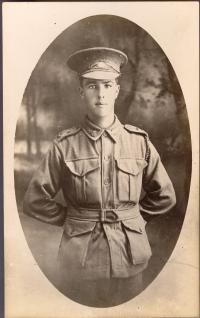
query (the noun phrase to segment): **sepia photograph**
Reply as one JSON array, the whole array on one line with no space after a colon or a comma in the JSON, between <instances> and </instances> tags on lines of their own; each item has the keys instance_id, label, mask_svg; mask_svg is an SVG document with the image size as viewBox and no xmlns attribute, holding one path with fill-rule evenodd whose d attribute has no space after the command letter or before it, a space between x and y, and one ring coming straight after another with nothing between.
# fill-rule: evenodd
<instances>
[{"instance_id":1,"label":"sepia photograph","mask_svg":"<svg viewBox=\"0 0 200 318\"><path fill-rule=\"evenodd\" d=\"M95 14L87 15L64 28L48 45L37 61L28 78L18 110L14 140L14 187L18 216L27 246L35 262L50 284L66 298L80 305L92 308L110 308L127 303L144 292L164 269L172 254L179 238L186 215L191 184L192 162L192 147L191 130L185 97L175 70L163 49L147 30L132 20L116 14L100 14L97 9Z\"/></svg>"}]
</instances>

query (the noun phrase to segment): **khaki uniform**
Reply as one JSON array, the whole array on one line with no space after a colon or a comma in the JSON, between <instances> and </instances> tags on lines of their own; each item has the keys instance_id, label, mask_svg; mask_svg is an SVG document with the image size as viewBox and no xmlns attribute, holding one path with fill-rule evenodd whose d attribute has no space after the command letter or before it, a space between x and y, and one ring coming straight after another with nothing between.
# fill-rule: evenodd
<instances>
[{"instance_id":1,"label":"khaki uniform","mask_svg":"<svg viewBox=\"0 0 200 318\"><path fill-rule=\"evenodd\" d=\"M145 269L151 256L151 250L145 230L145 222L140 212L144 212L153 215L166 213L175 205L175 193L171 182L157 152L145 132L131 125L122 125L115 116L114 124L106 129L99 128L87 119L82 127L69 129L62 132L52 144L40 167L36 172L31 182L25 197L24 206L24 212L37 219L52 224L63 225L64 230L59 250L59 257L60 269L62 277L68 279L92 279L123 278L133 277ZM67 208L62 206L55 202L54 197L61 187L67 204ZM142 187L146 193L141 200Z\"/></svg>"}]
</instances>

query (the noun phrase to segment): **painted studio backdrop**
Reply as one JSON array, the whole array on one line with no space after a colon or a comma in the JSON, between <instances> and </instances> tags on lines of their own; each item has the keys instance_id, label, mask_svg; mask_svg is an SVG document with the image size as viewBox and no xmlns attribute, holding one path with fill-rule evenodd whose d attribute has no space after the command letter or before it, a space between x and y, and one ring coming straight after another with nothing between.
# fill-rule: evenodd
<instances>
[{"instance_id":1,"label":"painted studio backdrop","mask_svg":"<svg viewBox=\"0 0 200 318\"><path fill-rule=\"evenodd\" d=\"M156 147L175 188L177 199L177 205L171 213L157 217L147 224L147 230L153 253L148 267L145 271L144 276L146 286L154 279L161 270L171 254L179 236L186 210L189 192L191 168L191 146L189 126L185 102L177 77L168 59L160 47L147 32L134 23L119 17L107 15L97 15L79 21L67 29L53 41L41 57L31 75L24 93L16 129L15 148L15 185L17 205L23 229L30 248L37 262L44 273L56 285L55 264L62 231L60 227L42 223L27 216L22 213L23 198L29 182L33 174L52 141L60 130L79 124L83 119L84 115L78 89L78 82L75 74L67 67L66 62L68 56L77 50L95 46L106 46L124 51L128 55L129 61L124 70L124 74L120 80L121 90L115 106L115 112L122 123L133 124L147 131L151 140ZM62 194L58 194L58 200L62 200Z\"/></svg>"}]
</instances>

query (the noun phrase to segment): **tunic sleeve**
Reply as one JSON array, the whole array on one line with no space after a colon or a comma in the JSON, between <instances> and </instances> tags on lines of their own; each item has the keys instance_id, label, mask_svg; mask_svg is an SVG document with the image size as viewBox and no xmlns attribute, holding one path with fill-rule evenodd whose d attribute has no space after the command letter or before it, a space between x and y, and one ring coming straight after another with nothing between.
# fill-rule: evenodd
<instances>
[{"instance_id":1,"label":"tunic sleeve","mask_svg":"<svg viewBox=\"0 0 200 318\"><path fill-rule=\"evenodd\" d=\"M140 211L152 215L156 215L165 213L172 209L172 208L176 203L176 198L174 189L171 181L162 163L159 155L152 143L148 140L149 150L149 156L148 165L144 174L143 181L143 187L146 193L144 197L140 202Z\"/></svg>"},{"instance_id":2,"label":"tunic sleeve","mask_svg":"<svg viewBox=\"0 0 200 318\"><path fill-rule=\"evenodd\" d=\"M38 169L35 173L30 183L27 191L25 195L23 207L23 212L41 221L57 225L61 225L64 223L66 212L66 208L56 202L54 198L56 194L60 188L62 171L61 172L62 167L61 162L62 155L61 151L58 146L56 141L52 143L52 144L49 150Z\"/></svg>"}]
</instances>

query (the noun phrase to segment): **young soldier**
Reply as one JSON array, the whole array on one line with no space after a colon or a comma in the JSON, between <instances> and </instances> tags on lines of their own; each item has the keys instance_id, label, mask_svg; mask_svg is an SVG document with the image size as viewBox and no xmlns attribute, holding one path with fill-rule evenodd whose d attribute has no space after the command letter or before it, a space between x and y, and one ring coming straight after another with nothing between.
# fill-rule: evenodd
<instances>
[{"instance_id":1,"label":"young soldier","mask_svg":"<svg viewBox=\"0 0 200 318\"><path fill-rule=\"evenodd\" d=\"M153 215L165 213L173 207L176 201L173 186L161 162L159 155L150 141L146 132L131 125L122 125L114 113L114 105L120 89L118 81L122 68L128 61L127 56L121 51L109 48L96 47L79 51L70 56L68 60L69 67L78 73L80 80L80 94L87 114L85 121L81 127L75 127L62 131L52 144L41 165L30 183L24 202L24 212L44 222L64 226L64 231L59 250L59 271L61 278L60 289L71 298L85 304L100 307L115 305L127 300L141 292L142 288L142 272L147 266L151 254L151 250L145 230L145 222L141 213ZM59 189L62 189L67 204L66 208L55 202L54 198ZM146 195L140 200L142 187Z\"/></svg>"}]
</instances>

